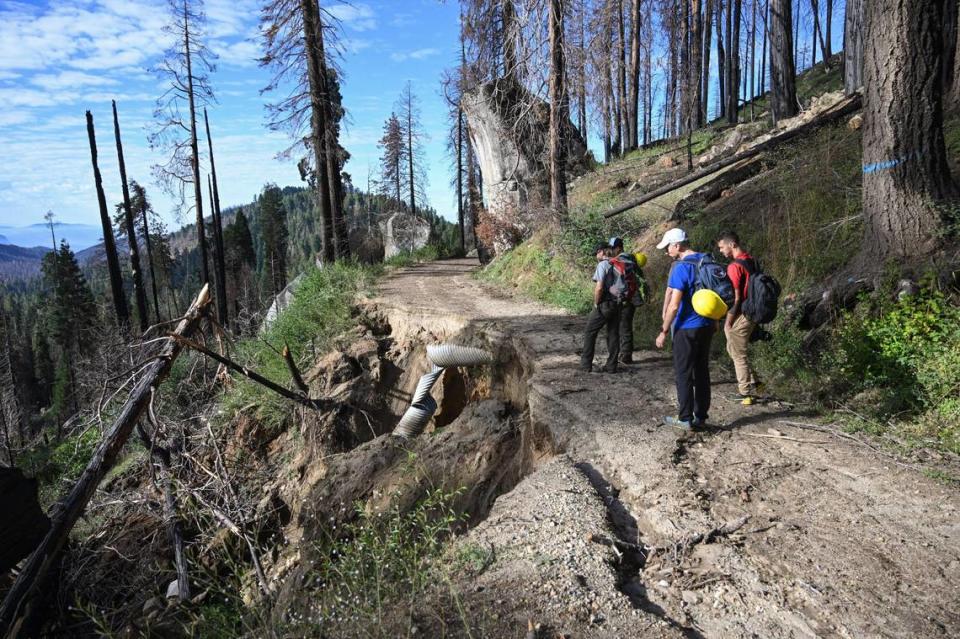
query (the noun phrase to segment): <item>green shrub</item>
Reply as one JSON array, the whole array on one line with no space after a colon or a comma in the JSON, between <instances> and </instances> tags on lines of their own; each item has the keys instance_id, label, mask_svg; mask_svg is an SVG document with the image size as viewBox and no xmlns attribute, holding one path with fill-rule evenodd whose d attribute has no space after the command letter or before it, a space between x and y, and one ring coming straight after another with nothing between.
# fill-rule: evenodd
<instances>
[{"instance_id":1,"label":"green shrub","mask_svg":"<svg viewBox=\"0 0 960 639\"><path fill-rule=\"evenodd\" d=\"M285 345L289 347L295 361L301 364L317 359L330 349L335 338L352 326L353 300L358 293L370 289L377 275L382 272L381 267L362 266L351 262L337 262L322 269L312 267L306 273L291 303L277 318L264 333L242 340L237 346L235 359L267 378L283 385L289 385L289 373L281 353ZM280 428L291 413L293 407L289 401L245 378L235 376L235 386L224 396L225 415L234 415L244 406L255 403L258 408L257 416L267 427Z\"/></svg>"},{"instance_id":2,"label":"green shrub","mask_svg":"<svg viewBox=\"0 0 960 639\"><path fill-rule=\"evenodd\" d=\"M464 489L447 492L435 488L405 514L396 508L383 513L370 513L360 504L356 505L358 519L341 530L330 530L327 537L316 548L320 561L316 562L304 582L312 589L311 598L314 617L306 622L315 629L335 628L338 635L379 635L388 631L382 625L385 620L394 623L415 606L423 594L438 583L446 568L438 561L453 530L463 521L463 514L455 511L451 505Z\"/></svg>"},{"instance_id":3,"label":"green shrub","mask_svg":"<svg viewBox=\"0 0 960 639\"><path fill-rule=\"evenodd\" d=\"M581 265L574 264L558 255L552 255L534 242L526 242L502 255L480 272L480 278L502 285L518 289L530 297L575 313L586 313L592 306L593 284L590 279L592 267L585 264Z\"/></svg>"}]
</instances>

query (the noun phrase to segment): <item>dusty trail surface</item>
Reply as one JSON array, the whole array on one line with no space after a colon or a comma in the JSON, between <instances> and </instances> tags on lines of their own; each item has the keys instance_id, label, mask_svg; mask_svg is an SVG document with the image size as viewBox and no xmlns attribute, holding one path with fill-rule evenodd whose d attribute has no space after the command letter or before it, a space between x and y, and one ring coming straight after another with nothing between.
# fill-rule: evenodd
<instances>
[{"instance_id":1,"label":"dusty trail surface","mask_svg":"<svg viewBox=\"0 0 960 639\"><path fill-rule=\"evenodd\" d=\"M401 271L387 279L373 304L430 332L455 323L510 342L527 374L526 402L532 432L543 439L543 454L530 462L530 473L512 491L497 500L487 518L456 542L463 551L485 557L456 584L463 610L485 610L487 636L526 636L528 619L543 625L539 636L610 637L960 637L960 497L957 490L776 402L747 408L721 399L734 391L732 380L715 369L710 429L688 435L660 425L660 416L675 410L670 356L652 350L634 353L635 363L615 375L577 371L583 319L508 296L473 280L474 260L455 260L421 265Z\"/></svg>"}]
</instances>

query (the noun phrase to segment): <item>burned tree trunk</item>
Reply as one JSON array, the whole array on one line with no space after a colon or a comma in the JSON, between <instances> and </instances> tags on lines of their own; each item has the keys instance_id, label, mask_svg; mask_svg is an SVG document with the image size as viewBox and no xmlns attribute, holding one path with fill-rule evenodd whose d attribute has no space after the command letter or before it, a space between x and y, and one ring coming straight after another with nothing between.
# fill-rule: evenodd
<instances>
[{"instance_id":1,"label":"burned tree trunk","mask_svg":"<svg viewBox=\"0 0 960 639\"><path fill-rule=\"evenodd\" d=\"M727 73L727 99L726 116L729 123L734 124L738 122L739 90L741 75L740 44L740 29L742 0L729 0L728 19L728 45L727 50L728 58L726 67Z\"/></svg>"},{"instance_id":2,"label":"burned tree trunk","mask_svg":"<svg viewBox=\"0 0 960 639\"><path fill-rule=\"evenodd\" d=\"M942 13L943 3L905 3L892 6L870 3L866 5L865 26L863 157L863 212L867 230L866 247L874 259L890 256L905 257L927 254L939 247L942 227L938 204L957 195L949 170L943 134Z\"/></svg>"},{"instance_id":3,"label":"burned tree trunk","mask_svg":"<svg viewBox=\"0 0 960 639\"><path fill-rule=\"evenodd\" d=\"M717 4L716 9L716 21L717 51L718 57L717 61L718 69L718 108L717 117L724 117L726 104L726 67L725 69L726 56L724 44L724 36L722 26L725 5L723 0L716 0ZM733 0L727 0L728 3Z\"/></svg>"},{"instance_id":4,"label":"burned tree trunk","mask_svg":"<svg viewBox=\"0 0 960 639\"><path fill-rule=\"evenodd\" d=\"M782 119L795 116L798 111L795 83L795 73L792 36L792 13L790 0L770 0L770 46L771 106L775 124Z\"/></svg>"},{"instance_id":5,"label":"burned tree trunk","mask_svg":"<svg viewBox=\"0 0 960 639\"><path fill-rule=\"evenodd\" d=\"M199 157L196 116L194 85L191 56L190 30L187 25L187 11L185 2L184 7L184 45L190 125L190 133L191 165L194 190L198 241L201 257L202 284L207 284L210 280L209 276L208 253L202 204L202 185L200 179Z\"/></svg>"},{"instance_id":6,"label":"burned tree trunk","mask_svg":"<svg viewBox=\"0 0 960 639\"><path fill-rule=\"evenodd\" d=\"M567 201L565 167L565 146L562 137L562 127L567 121L566 97L564 88L563 17L562 0L551 0L549 19L551 61L550 84L550 128L549 137L550 159L550 190L551 206L555 212L561 213L566 211Z\"/></svg>"},{"instance_id":7,"label":"burned tree trunk","mask_svg":"<svg viewBox=\"0 0 960 639\"><path fill-rule=\"evenodd\" d=\"M118 414L80 477L54 514L50 530L24 566L0 607L0 628L7 628L7 637L17 637L20 628L32 613L39 589L46 579L66 541L72 528L83 512L104 476L111 469L134 427L146 409L153 392L168 374L183 347L175 338L167 339L151 362L143 370L142 376ZM209 301L209 285L204 285L198 296L176 328L174 336L187 336L195 330Z\"/></svg>"},{"instance_id":8,"label":"burned tree trunk","mask_svg":"<svg viewBox=\"0 0 960 639\"><path fill-rule=\"evenodd\" d=\"M132 211L121 138L116 103L112 101L114 129L122 188L125 226L128 238L130 262L132 274L134 293L137 307L139 323L141 334L148 329L148 317L147 304L139 255L139 250Z\"/></svg>"},{"instance_id":9,"label":"burned tree trunk","mask_svg":"<svg viewBox=\"0 0 960 639\"><path fill-rule=\"evenodd\" d=\"M215 248L215 258L214 260L217 312L218 322L225 327L229 324L226 284L225 259L222 223L217 178L207 110L204 108L205 129L208 142L211 172L212 186L210 194Z\"/></svg>"},{"instance_id":10,"label":"burned tree trunk","mask_svg":"<svg viewBox=\"0 0 960 639\"><path fill-rule=\"evenodd\" d=\"M327 64L324 41L322 12L317 15L317 35L318 57L321 65L322 97L324 112L324 143L326 170L330 203L330 218L336 259L346 260L351 256L348 238L349 232L343 210L343 199L340 161L338 155L339 144L336 128L335 115L333 111L333 90L331 86L331 69Z\"/></svg>"},{"instance_id":11,"label":"burned tree trunk","mask_svg":"<svg viewBox=\"0 0 960 639\"><path fill-rule=\"evenodd\" d=\"M712 42L711 43L712 32L711 28L713 13L713 0L705 0L705 7L701 30L702 34L702 70L701 75L702 85L700 91L701 98L699 107L700 111L698 117L698 126L703 126L708 120L709 89L710 83L710 62Z\"/></svg>"},{"instance_id":12,"label":"burned tree trunk","mask_svg":"<svg viewBox=\"0 0 960 639\"><path fill-rule=\"evenodd\" d=\"M630 74L629 95L627 107L628 119L628 135L627 146L629 150L637 149L639 136L638 132L640 64L640 32L639 34L641 16L640 7L640 0L632 0L631 8L630 35Z\"/></svg>"},{"instance_id":13,"label":"burned tree trunk","mask_svg":"<svg viewBox=\"0 0 960 639\"><path fill-rule=\"evenodd\" d=\"M863 84L864 44L864 0L847 0L845 8L844 37L844 49L843 53L844 67L844 88L845 94L849 95L858 90Z\"/></svg>"},{"instance_id":14,"label":"burned tree trunk","mask_svg":"<svg viewBox=\"0 0 960 639\"><path fill-rule=\"evenodd\" d=\"M125 332L129 327L129 313L123 288L122 277L113 234L112 225L108 212L101 176L97 160L97 150L92 112L87 111L86 116L88 137L90 146L93 170L102 226L104 247L108 268L113 301L119 327Z\"/></svg>"},{"instance_id":15,"label":"burned tree trunk","mask_svg":"<svg viewBox=\"0 0 960 639\"><path fill-rule=\"evenodd\" d=\"M311 124L310 137L314 166L313 187L315 191L320 218L321 253L324 263L332 263L336 259L333 235L332 200L333 194L329 193L325 148L326 114L323 90L325 84L323 78L324 63L320 56L318 37L320 21L315 0L300 0L310 96L311 112Z\"/></svg>"}]
</instances>

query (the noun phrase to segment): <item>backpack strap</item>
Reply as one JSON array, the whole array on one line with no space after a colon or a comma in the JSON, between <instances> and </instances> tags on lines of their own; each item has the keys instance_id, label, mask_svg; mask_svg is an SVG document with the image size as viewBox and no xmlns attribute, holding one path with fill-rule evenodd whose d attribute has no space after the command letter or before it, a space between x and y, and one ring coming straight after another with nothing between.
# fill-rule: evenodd
<instances>
[{"instance_id":1,"label":"backpack strap","mask_svg":"<svg viewBox=\"0 0 960 639\"><path fill-rule=\"evenodd\" d=\"M752 276L756 273L760 272L761 270L757 262L754 258L744 259L739 258L734 260L734 262L740 264L746 271L748 275Z\"/></svg>"}]
</instances>

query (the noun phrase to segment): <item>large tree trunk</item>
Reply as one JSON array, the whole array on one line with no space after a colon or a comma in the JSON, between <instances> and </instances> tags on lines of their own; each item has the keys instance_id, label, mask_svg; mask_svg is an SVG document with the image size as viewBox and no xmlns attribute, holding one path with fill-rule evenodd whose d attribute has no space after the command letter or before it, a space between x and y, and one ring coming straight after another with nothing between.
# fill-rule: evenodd
<instances>
[{"instance_id":1,"label":"large tree trunk","mask_svg":"<svg viewBox=\"0 0 960 639\"><path fill-rule=\"evenodd\" d=\"M205 231L202 202L202 185L200 180L199 157L196 118L195 100L193 84L190 33L186 0L183 5L184 27L184 48L187 73L187 86L190 128L191 167L193 180L198 243L201 257L201 284L207 284L210 280L209 276L208 253Z\"/></svg>"},{"instance_id":2,"label":"large tree trunk","mask_svg":"<svg viewBox=\"0 0 960 639\"><path fill-rule=\"evenodd\" d=\"M939 246L942 226L937 204L956 195L947 162L942 125L942 26L943 2L903 2L891 3L866 3L865 24L863 158L863 212L867 230L866 249L874 262L879 264L887 255L904 258L927 254Z\"/></svg>"},{"instance_id":3,"label":"large tree trunk","mask_svg":"<svg viewBox=\"0 0 960 639\"><path fill-rule=\"evenodd\" d=\"M503 41L502 46L504 70L503 79L509 79L514 77L516 73L518 65L518 58L516 50L516 18L515 13L514 0L500 0L501 4L502 32Z\"/></svg>"},{"instance_id":4,"label":"large tree trunk","mask_svg":"<svg viewBox=\"0 0 960 639\"><path fill-rule=\"evenodd\" d=\"M550 79L550 130L549 134L551 201L551 206L555 212L565 213L566 209L565 147L561 128L567 119L566 98L564 89L563 14L562 0L551 0L549 18L551 64Z\"/></svg>"},{"instance_id":5,"label":"large tree trunk","mask_svg":"<svg viewBox=\"0 0 960 639\"><path fill-rule=\"evenodd\" d=\"M824 0L826 6L825 29L825 62L829 63L832 56L832 44L831 40L832 36L832 24L833 4L833 0Z\"/></svg>"},{"instance_id":6,"label":"large tree trunk","mask_svg":"<svg viewBox=\"0 0 960 639\"><path fill-rule=\"evenodd\" d=\"M725 13L725 8L724 0L716 0L717 2L715 22L716 26L717 44L718 57L717 61L718 69L718 108L717 117L721 118L725 116L726 104L726 54L724 44L724 36L722 25ZM725 0L730 3L733 0Z\"/></svg>"},{"instance_id":7,"label":"large tree trunk","mask_svg":"<svg viewBox=\"0 0 960 639\"><path fill-rule=\"evenodd\" d=\"M960 69L956 63L957 59L957 48L960 43L958 36L958 28L960 4L957 0L946 0L944 4L943 39L943 76L944 86L943 90L945 107L955 107L958 102L958 82L957 75Z\"/></svg>"},{"instance_id":8,"label":"large tree trunk","mask_svg":"<svg viewBox=\"0 0 960 639\"><path fill-rule=\"evenodd\" d=\"M698 122L699 126L703 126L708 120L709 89L710 83L710 63L712 43L712 30L713 8L714 0L705 0L705 8L702 26L702 73L701 77L702 81L700 107L700 112L698 118Z\"/></svg>"},{"instance_id":9,"label":"large tree trunk","mask_svg":"<svg viewBox=\"0 0 960 639\"><path fill-rule=\"evenodd\" d=\"M329 74L324 45L322 12L318 12L316 26L317 30L316 39L318 50L317 55L321 70L320 76L324 117L324 152L327 180L327 190L330 201L330 218L334 248L336 259L349 259L350 251L348 238L349 232L343 210L343 199L340 162L338 156L339 145L333 108ZM320 1L316 0L318 11L320 10Z\"/></svg>"},{"instance_id":10,"label":"large tree trunk","mask_svg":"<svg viewBox=\"0 0 960 639\"><path fill-rule=\"evenodd\" d=\"M465 230L463 200L463 120L464 118L462 109L458 109L457 124L457 177L456 181L458 218L460 237L460 247L461 253L466 253L465 244Z\"/></svg>"},{"instance_id":11,"label":"large tree trunk","mask_svg":"<svg viewBox=\"0 0 960 639\"><path fill-rule=\"evenodd\" d=\"M86 122L96 189L102 226L104 247L108 268L113 301L119 327L125 332L129 327L129 313L125 296L119 262L112 228L112 224L108 211L97 159L97 153L93 117L91 111L86 111Z\"/></svg>"},{"instance_id":12,"label":"large tree trunk","mask_svg":"<svg viewBox=\"0 0 960 639\"><path fill-rule=\"evenodd\" d=\"M147 304L139 255L139 251L131 205L120 132L116 102L112 101L115 140L118 154L119 170L122 188L125 226L128 238L130 264L132 273L134 296L137 304L138 316L141 333L145 332L148 327L148 317Z\"/></svg>"},{"instance_id":13,"label":"large tree trunk","mask_svg":"<svg viewBox=\"0 0 960 639\"><path fill-rule=\"evenodd\" d=\"M617 87L619 106L619 114L621 133L620 140L621 144L620 153L624 154L629 149L630 133L630 108L627 97L626 62L626 51L627 43L625 37L625 30L623 8L623 0L616 0L617 10L618 46L617 51ZM553 7L553 0L551 0L551 11ZM551 38L554 36L551 31Z\"/></svg>"},{"instance_id":14,"label":"large tree trunk","mask_svg":"<svg viewBox=\"0 0 960 639\"><path fill-rule=\"evenodd\" d=\"M702 55L702 28L703 24L701 0L690 0L690 27L691 31L689 44L690 50L689 70L690 78L690 100L689 107L692 128L700 128L705 122L701 117L700 106L702 102L702 84L701 79Z\"/></svg>"},{"instance_id":15,"label":"large tree trunk","mask_svg":"<svg viewBox=\"0 0 960 639\"><path fill-rule=\"evenodd\" d=\"M304 35L305 52L307 63L307 73L311 102L311 130L310 134L314 167L314 186L320 217L321 254L324 263L333 263L336 258L333 236L334 231L331 204L332 194L329 193L326 163L325 135L326 129L326 116L323 73L324 66L317 38L320 21L315 0L300 0Z\"/></svg>"},{"instance_id":16,"label":"large tree trunk","mask_svg":"<svg viewBox=\"0 0 960 639\"><path fill-rule=\"evenodd\" d=\"M225 255L224 251L222 223L219 196L218 185L207 110L204 108L205 131L207 136L212 180L212 185L210 197L213 222L215 257L214 261L215 275L216 297L218 320L221 326L227 327L229 323L226 287Z\"/></svg>"},{"instance_id":17,"label":"large tree trunk","mask_svg":"<svg viewBox=\"0 0 960 639\"><path fill-rule=\"evenodd\" d=\"M769 13L770 5L769 0L764 4L763 23L763 29L761 59L759 95L763 95L766 91L767 55L767 46L769 30Z\"/></svg>"},{"instance_id":18,"label":"large tree trunk","mask_svg":"<svg viewBox=\"0 0 960 639\"><path fill-rule=\"evenodd\" d=\"M408 87L408 91L407 96L408 100L407 109L407 147L409 175L410 199L410 211L412 215L416 215L416 210L415 203L416 199L415 192L416 194L414 163L414 151L412 137L413 124L412 103L412 96Z\"/></svg>"},{"instance_id":19,"label":"large tree trunk","mask_svg":"<svg viewBox=\"0 0 960 639\"><path fill-rule=\"evenodd\" d=\"M770 0L770 44L771 106L775 123L782 119L795 116L798 111L795 83L795 73L792 36L792 9L790 0Z\"/></svg>"},{"instance_id":20,"label":"large tree trunk","mask_svg":"<svg viewBox=\"0 0 960 639\"><path fill-rule=\"evenodd\" d=\"M632 0L631 7L630 36L630 77L628 109L628 151L638 148L638 114L640 67L640 22L641 18L640 7L640 0Z\"/></svg>"},{"instance_id":21,"label":"large tree trunk","mask_svg":"<svg viewBox=\"0 0 960 639\"><path fill-rule=\"evenodd\" d=\"M727 70L728 78L727 84L728 88L727 95L728 100L726 112L728 122L734 124L738 122L739 90L741 72L740 67L740 28L742 0L730 0L730 16L732 24L728 33L729 43L727 50L728 56Z\"/></svg>"}]
</instances>

